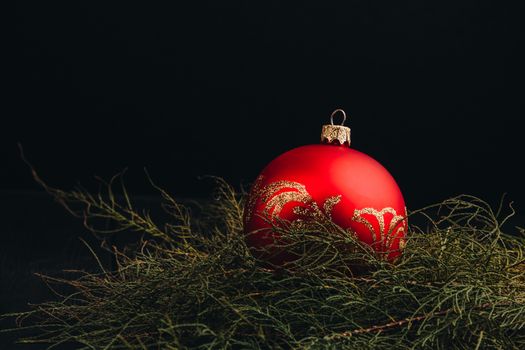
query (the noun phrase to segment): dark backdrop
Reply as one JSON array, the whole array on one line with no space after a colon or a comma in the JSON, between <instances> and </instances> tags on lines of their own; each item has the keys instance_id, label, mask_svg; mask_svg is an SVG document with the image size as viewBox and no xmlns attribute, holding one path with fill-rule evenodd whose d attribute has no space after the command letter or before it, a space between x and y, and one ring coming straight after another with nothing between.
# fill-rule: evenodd
<instances>
[{"instance_id":1,"label":"dark backdrop","mask_svg":"<svg viewBox=\"0 0 525 350\"><path fill-rule=\"evenodd\" d=\"M334 108L341 107L350 115L354 147L376 158L390 170L403 190L410 209L462 192L496 200L505 192L521 206L525 195L523 180L523 78L523 2L477 1L451 2L393 1L284 1L187 2L195 5L115 4L108 2L100 6L91 2L52 4L45 2L19 3L15 14L13 62L7 69L9 93L3 115L15 127L1 140L5 169L1 172L0 185L5 189L36 189L16 150L16 141L21 141L29 158L51 184L67 187L78 181L88 183L93 174L108 177L128 166L127 182L133 193L152 193L141 171L146 165L158 183L181 196L202 196L209 190L196 177L209 174L222 176L235 185L253 180L264 165L280 153L300 145L317 142L320 128Z\"/></svg>"},{"instance_id":2,"label":"dark backdrop","mask_svg":"<svg viewBox=\"0 0 525 350\"><path fill-rule=\"evenodd\" d=\"M142 204L149 207L153 192L141 170L146 166L157 183L179 197L202 197L210 192L210 184L196 179L202 175L219 175L235 185L250 183L270 160L293 147L318 142L320 129L335 108L344 108L350 117L353 147L376 158L394 175L403 191L409 210L461 193L475 194L495 204L506 191L518 210L525 212L523 120L524 106L523 1L367 1L266 1L171 2L167 5L104 2L16 2L16 11L4 13L12 22L4 48L2 110L0 192L1 233L0 248L0 312L19 310L28 302L49 298L44 285L31 276L33 272L59 273L61 268L95 265L77 237L91 237L36 186L20 157L15 143L21 142L30 161L48 183L66 189L79 182L93 189L93 174L107 178L129 166L126 182L131 192L142 195Z\"/></svg>"}]
</instances>

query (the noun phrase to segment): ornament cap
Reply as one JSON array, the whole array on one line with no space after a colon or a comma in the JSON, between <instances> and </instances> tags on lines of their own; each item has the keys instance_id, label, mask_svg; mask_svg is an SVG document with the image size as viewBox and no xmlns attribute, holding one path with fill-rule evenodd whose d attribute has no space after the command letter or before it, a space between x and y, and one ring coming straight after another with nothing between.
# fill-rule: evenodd
<instances>
[{"instance_id":1,"label":"ornament cap","mask_svg":"<svg viewBox=\"0 0 525 350\"><path fill-rule=\"evenodd\" d=\"M351 143L351 139L350 136L351 132L350 128L343 125L346 120L346 113L341 109L336 109L330 116L330 125L323 125L321 135L321 142L324 143L338 145L345 145L349 147ZM341 113L343 117L343 120L340 125L334 125L333 118L337 113Z\"/></svg>"}]
</instances>

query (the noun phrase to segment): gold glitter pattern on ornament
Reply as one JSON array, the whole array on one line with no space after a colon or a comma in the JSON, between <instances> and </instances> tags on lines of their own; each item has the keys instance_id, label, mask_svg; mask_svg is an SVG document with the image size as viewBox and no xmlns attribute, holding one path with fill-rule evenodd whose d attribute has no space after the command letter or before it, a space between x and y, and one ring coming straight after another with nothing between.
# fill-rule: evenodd
<instances>
[{"instance_id":1,"label":"gold glitter pattern on ornament","mask_svg":"<svg viewBox=\"0 0 525 350\"><path fill-rule=\"evenodd\" d=\"M275 217L279 216L285 205L294 202L302 204L292 208L292 212L297 215L306 218L319 218L324 216L331 220L333 208L341 201L342 195L330 196L324 201L322 211L312 198L303 184L293 181L281 180L262 186L263 176L261 175L256 180L253 186L252 193L247 204L246 220L249 221L253 214L256 204L259 200L264 203L263 212L269 216ZM392 207L387 207L380 210L370 208L356 209L351 220L364 224L373 234L374 241L377 241L378 234L375 230L372 222L362 215L368 214L375 217L379 227L379 238L384 239L394 235L390 235L399 222L406 219L406 206L405 209L405 216L397 215L397 212ZM393 214L387 232L385 229L385 213ZM404 224L396 230L395 235L404 231Z\"/></svg>"},{"instance_id":2,"label":"gold glitter pattern on ornament","mask_svg":"<svg viewBox=\"0 0 525 350\"><path fill-rule=\"evenodd\" d=\"M298 217L290 222L291 227L297 229L311 230L328 227L325 225L334 225L332 218L332 212L335 206L341 201L342 195L331 196L325 199L321 208L312 198L303 184L293 181L281 180L262 186L263 177L261 174L254 183L250 197L247 202L245 218L246 224L253 216L258 203L262 203L261 213L269 219L278 217L286 205L293 203L298 203L290 209ZM396 210L390 207L379 210L372 208L355 209L351 220L364 225L370 231L374 243L379 244L386 251L390 250L393 239L399 238L399 249L403 250L407 244L404 235L407 224L407 208L404 208L404 216L397 214ZM387 229L385 222L385 214L391 214L392 216ZM369 215L374 217L379 228L379 233L374 227L372 218L363 215ZM356 234L349 227L346 231L350 234ZM406 221L401 225L396 228L401 221Z\"/></svg>"},{"instance_id":3,"label":"gold glitter pattern on ornament","mask_svg":"<svg viewBox=\"0 0 525 350\"><path fill-rule=\"evenodd\" d=\"M405 210L405 216L397 215L397 212L392 207L386 207L379 211L373 208L365 208L358 210L359 209L354 210L352 220L356 222L361 223L367 227L371 233L374 242L377 242L378 234L375 230L371 221L363 216L366 214L374 216L376 218L379 228L379 239L384 248L390 249L392 239L401 235L405 232L405 224L404 224L397 228L396 232L393 232L395 227L406 218L406 207ZM387 231L385 231L385 214L389 213L393 215ZM405 242L400 239L400 246Z\"/></svg>"},{"instance_id":4,"label":"gold glitter pattern on ornament","mask_svg":"<svg viewBox=\"0 0 525 350\"><path fill-rule=\"evenodd\" d=\"M308 216L310 212L308 209L308 208L297 206L292 209L293 213L299 216Z\"/></svg>"},{"instance_id":5,"label":"gold glitter pattern on ornament","mask_svg":"<svg viewBox=\"0 0 525 350\"><path fill-rule=\"evenodd\" d=\"M245 223L248 223L253 216L256 206L259 201L264 205L261 213L269 218L274 217L278 217L285 206L294 202L298 204L292 208L292 212L299 217L291 222L294 226L299 225L303 226L308 224L309 221L317 221L325 224L331 222L332 217L331 213L335 205L339 203L341 199L342 195L330 196L325 200L321 209L317 203L312 198L303 184L293 181L281 180L262 186L263 176L261 175L256 180L253 186L246 208Z\"/></svg>"},{"instance_id":6,"label":"gold glitter pattern on ornament","mask_svg":"<svg viewBox=\"0 0 525 350\"><path fill-rule=\"evenodd\" d=\"M266 214L271 214L274 216L278 216L285 205L291 202L298 202L308 204L312 202L312 198L307 191L304 185L296 182L282 180L268 184L261 192L261 200L266 204L264 210ZM286 191L282 190L290 189Z\"/></svg>"},{"instance_id":7,"label":"gold glitter pattern on ornament","mask_svg":"<svg viewBox=\"0 0 525 350\"><path fill-rule=\"evenodd\" d=\"M331 214L334 207L336 205L340 202L342 195L336 195L338 196L333 196L328 198L324 203L323 207L324 211L329 218L330 219L332 219L332 215Z\"/></svg>"}]
</instances>

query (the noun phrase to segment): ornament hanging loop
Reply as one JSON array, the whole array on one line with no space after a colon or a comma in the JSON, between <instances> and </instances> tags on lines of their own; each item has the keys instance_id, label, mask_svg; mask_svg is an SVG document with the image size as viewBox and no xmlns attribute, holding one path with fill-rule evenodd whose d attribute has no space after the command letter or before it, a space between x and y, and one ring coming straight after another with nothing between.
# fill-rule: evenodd
<instances>
[{"instance_id":1,"label":"ornament hanging loop","mask_svg":"<svg viewBox=\"0 0 525 350\"><path fill-rule=\"evenodd\" d=\"M334 125L333 119L336 114L340 112L342 114L343 118L343 119L340 125L343 126L347 118L345 111L342 109L337 109L333 111L330 117L331 126L332 125Z\"/></svg>"}]
</instances>

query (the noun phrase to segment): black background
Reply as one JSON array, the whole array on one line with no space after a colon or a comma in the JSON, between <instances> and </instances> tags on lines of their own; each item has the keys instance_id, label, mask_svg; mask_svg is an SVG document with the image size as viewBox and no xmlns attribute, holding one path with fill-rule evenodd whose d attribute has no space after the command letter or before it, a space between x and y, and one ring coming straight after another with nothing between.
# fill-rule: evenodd
<instances>
[{"instance_id":1,"label":"black background","mask_svg":"<svg viewBox=\"0 0 525 350\"><path fill-rule=\"evenodd\" d=\"M197 178L202 175L218 175L237 186L251 182L271 159L296 146L318 142L320 129L335 108L344 108L350 117L347 123L352 129L352 146L378 160L394 175L402 190L410 210L462 193L474 194L496 204L505 191L521 213L525 211L523 120L524 112L523 1L408 1L246 1L172 2L165 4L122 2L17 2L11 17L10 47L3 53L10 63L4 65L3 93L0 185L4 228L3 260L47 258L70 223L50 198L35 195L40 191L22 162L15 143L21 142L30 161L49 184L69 190L76 182L92 187L94 174L107 179L127 166L126 184L133 194L154 195L142 169L146 166L156 182L178 197L201 197L210 193L210 184Z\"/></svg>"},{"instance_id":2,"label":"black background","mask_svg":"<svg viewBox=\"0 0 525 350\"><path fill-rule=\"evenodd\" d=\"M207 174L222 176L235 185L253 180L264 165L281 153L299 145L317 142L320 128L335 107L346 109L353 134L353 147L371 155L387 167L400 184L410 209L460 193L474 194L490 200L497 200L505 192L519 204L525 194L522 182L523 120L523 7L520 2L462 1L452 3L411 1L393 2L350 1L344 2L296 1L230 2L226 5L212 2L180 5L65 3L19 3L16 14L14 62L8 69L8 97L4 114L7 120L14 121L15 130L2 139L2 157L7 158L0 183L6 189L37 189L18 156L16 141L21 141L30 160L50 183L67 188L78 181L87 184L95 173L106 178L129 166L127 183L134 193L154 193L144 179L142 168L146 165L157 182L179 196L202 196L209 190L196 177Z\"/></svg>"}]
</instances>

